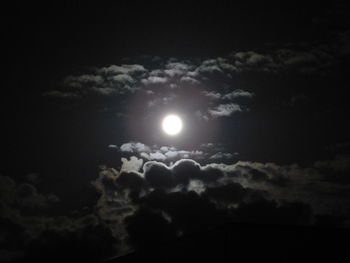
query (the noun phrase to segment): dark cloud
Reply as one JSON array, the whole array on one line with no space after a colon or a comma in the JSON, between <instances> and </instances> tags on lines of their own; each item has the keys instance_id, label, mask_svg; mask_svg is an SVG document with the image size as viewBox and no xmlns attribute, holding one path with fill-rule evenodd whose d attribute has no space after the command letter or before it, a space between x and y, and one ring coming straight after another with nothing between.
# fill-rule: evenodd
<instances>
[{"instance_id":1,"label":"dark cloud","mask_svg":"<svg viewBox=\"0 0 350 263\"><path fill-rule=\"evenodd\" d=\"M237 212L238 217L244 222L254 222L256 220L262 223L273 224L284 224L291 225L300 224L304 225L309 223L311 219L311 211L310 206L306 204L301 202L287 203L281 206L274 201L269 201L265 199L260 199L260 201L245 204L238 209Z\"/></svg>"},{"instance_id":2,"label":"dark cloud","mask_svg":"<svg viewBox=\"0 0 350 263\"><path fill-rule=\"evenodd\" d=\"M225 205L225 207L232 206L239 204L243 202L248 201L249 195L259 192L260 191L255 191L251 189L244 188L241 184L232 182L233 183L224 184L219 186L213 187L209 187L205 190L204 194L206 195L213 200L214 200L220 204Z\"/></svg>"},{"instance_id":3,"label":"dark cloud","mask_svg":"<svg viewBox=\"0 0 350 263\"><path fill-rule=\"evenodd\" d=\"M126 224L127 230L130 236L129 241L135 248L142 249L154 249L155 246L166 243L173 240L176 236L175 230L167 220L163 216L160 211L156 211L144 208L141 207L133 216L126 218Z\"/></svg>"},{"instance_id":4,"label":"dark cloud","mask_svg":"<svg viewBox=\"0 0 350 263\"><path fill-rule=\"evenodd\" d=\"M89 218L85 217L80 220L79 228L73 231L51 229L43 232L27 246L27 257L33 260L47 260L60 261L68 258L78 260L84 259L87 260L99 260L113 256L117 252L115 247L118 241L112 234L111 230L105 225L94 222L90 222ZM83 222L88 220L88 222Z\"/></svg>"},{"instance_id":5,"label":"dark cloud","mask_svg":"<svg viewBox=\"0 0 350 263\"><path fill-rule=\"evenodd\" d=\"M161 163L156 163L148 162L144 165L145 175L145 179L149 182L152 187L161 188L172 188L176 186L177 185L176 180L173 173L172 172L167 166Z\"/></svg>"},{"instance_id":6,"label":"dark cloud","mask_svg":"<svg viewBox=\"0 0 350 263\"><path fill-rule=\"evenodd\" d=\"M16 258L24 255L42 259L56 254L59 259L69 254L75 257L98 258L127 253L131 249L139 248L148 249L164 242L171 242L178 237L199 231L203 231L228 222L245 222L273 224L325 224L327 215L338 216L334 211L335 207L343 218L336 221L338 225L345 225L350 215L348 189L347 185L332 184L330 178L335 170L349 170L339 159L318 162L312 167L301 167L297 165L280 165L273 163L245 162L241 161L230 165L215 163L201 165L194 160L182 159L169 166L157 161L148 161L144 165L142 159L133 156L129 159L123 158L120 171L102 165L99 177L91 183L100 194L92 210L73 216L65 216L49 215L49 208L56 204L51 202L49 196L39 193L33 185L27 183L18 184L6 176L1 176L1 218L8 227L2 233L0 242L7 242L2 257ZM10 245L14 236L23 238L23 242L14 246ZM217 148L221 145L207 144L202 147ZM170 147L162 146L161 150L167 152Z\"/></svg>"},{"instance_id":7,"label":"dark cloud","mask_svg":"<svg viewBox=\"0 0 350 263\"><path fill-rule=\"evenodd\" d=\"M227 220L234 220L252 222L288 224L311 224L316 215L326 215L333 212L331 207L337 202L345 212L348 204L347 199L337 195L332 199L323 197L324 191L336 193L340 193L340 188L335 185L331 186L326 182L323 174L313 168L303 168L296 165L282 166L273 163L241 162L231 165L217 164L213 163L202 166L192 160L181 160L168 167L160 162L152 161L146 162L143 167L143 172L126 173L122 172L119 176L110 175L114 182L109 184L103 183L105 188L101 188L104 198L118 206L122 203L120 200L127 202L130 208L124 215L126 227L132 229L125 240L129 239L138 246L148 245L139 240L138 229L144 229L150 237L145 237L153 240L152 233L160 238L157 240L168 240L176 236L202 228L221 223ZM146 229L141 215L155 219L170 236L166 237L152 227ZM129 192L133 189L139 189L133 195L130 202L125 199L124 191ZM107 213L112 219L114 206L108 208L104 206L103 210L111 210ZM104 182L101 177L95 182ZM108 190L112 184L114 191ZM114 216L120 216L120 212Z\"/></svg>"},{"instance_id":8,"label":"dark cloud","mask_svg":"<svg viewBox=\"0 0 350 263\"><path fill-rule=\"evenodd\" d=\"M1 223L0 236L0 246L2 247L0 255L0 259L5 261L24 258L34 260L56 260L69 257L72 258L104 258L115 254L117 250L118 238L112 235L111 230L101 221L97 215L91 213L74 216L59 216L52 213L60 200L55 195L51 194L46 195L38 192L36 188L31 184L25 183L18 184L8 176L0 176L1 185L0 206L0 219Z\"/></svg>"},{"instance_id":9,"label":"dark cloud","mask_svg":"<svg viewBox=\"0 0 350 263\"><path fill-rule=\"evenodd\" d=\"M319 161L315 162L314 166L326 174L326 180L332 182L336 183L349 185L350 183L350 178L349 174L350 166L350 156L348 155L338 155L335 159L331 160Z\"/></svg>"},{"instance_id":10,"label":"dark cloud","mask_svg":"<svg viewBox=\"0 0 350 263\"><path fill-rule=\"evenodd\" d=\"M221 87L220 80L223 77L229 79L233 78L230 74L237 68L231 65L229 59L220 57L216 59L210 59L204 60L199 63L195 60L188 62L179 61L173 58L168 59L167 63L162 63L152 70L149 65L131 64L113 65L106 67L92 69L90 72L79 75L72 75L65 78L63 82L63 86L59 89L46 92L42 94L47 97L55 97L65 99L93 97L99 95L110 97L124 97L131 94L147 94L149 98L142 97L142 100L138 102L148 106L157 108L175 105L192 95L189 94L194 92L197 100L202 102L197 105L186 105L189 107L195 107L195 111L207 112L206 118L228 116L235 112L239 112L243 111L242 107L237 99L242 98L249 98L253 97L254 93L240 89L228 92L219 91L215 92L211 91L203 90L203 87ZM118 109L118 114L124 114L127 116L131 112L125 112L125 109ZM222 103L214 102L218 99L222 99ZM142 105L134 105L138 108ZM247 108L246 104L243 109Z\"/></svg>"}]
</instances>

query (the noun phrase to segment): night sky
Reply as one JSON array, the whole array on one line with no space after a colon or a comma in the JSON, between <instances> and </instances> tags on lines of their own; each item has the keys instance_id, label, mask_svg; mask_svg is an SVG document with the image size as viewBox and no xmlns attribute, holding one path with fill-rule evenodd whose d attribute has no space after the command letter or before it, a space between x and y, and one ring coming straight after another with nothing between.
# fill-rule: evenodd
<instances>
[{"instance_id":1,"label":"night sky","mask_svg":"<svg viewBox=\"0 0 350 263\"><path fill-rule=\"evenodd\" d=\"M350 129L347 125L350 111L348 94L350 67L350 5L336 0L326 4L298 4L291 1L278 4L220 1L205 4L200 1L168 1L163 3L127 1L80 3L76 1L62 1L58 4L14 4L1 10L3 66L1 105L0 228L0 261L86 259L124 262L149 257L167 262L171 259L203 259L210 256L214 259L253 259L250 252L258 251L260 256L270 249L277 263L301 259L301 251L309 253L309 260L326 256L333 261L349 255L340 239L349 236L350 218ZM181 117L183 128L179 134L171 136L162 131L162 119L170 113Z\"/></svg>"}]
</instances>

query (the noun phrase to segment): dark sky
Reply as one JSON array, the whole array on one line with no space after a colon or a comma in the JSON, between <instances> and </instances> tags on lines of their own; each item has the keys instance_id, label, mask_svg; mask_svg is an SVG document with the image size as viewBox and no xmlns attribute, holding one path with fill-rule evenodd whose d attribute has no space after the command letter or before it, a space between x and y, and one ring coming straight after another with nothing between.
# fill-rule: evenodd
<instances>
[{"instance_id":1,"label":"dark sky","mask_svg":"<svg viewBox=\"0 0 350 263\"><path fill-rule=\"evenodd\" d=\"M1 98L2 136L0 178L0 219L4 227L0 227L0 260L28 258L45 258L54 255L83 254L98 259L151 248L150 244L170 242L231 223L282 226L328 226L348 229L350 220L350 154L348 91L349 85L350 34L349 5L342 2L310 4L298 4L292 1L279 4L225 1L204 4L200 1L168 2L164 3L127 1L92 4L61 0L60 4L13 4L2 9L1 20L4 71ZM170 137L161 130L161 119L169 113L175 113L183 119L184 129L178 136ZM38 253L45 248L47 255Z\"/></svg>"}]
</instances>

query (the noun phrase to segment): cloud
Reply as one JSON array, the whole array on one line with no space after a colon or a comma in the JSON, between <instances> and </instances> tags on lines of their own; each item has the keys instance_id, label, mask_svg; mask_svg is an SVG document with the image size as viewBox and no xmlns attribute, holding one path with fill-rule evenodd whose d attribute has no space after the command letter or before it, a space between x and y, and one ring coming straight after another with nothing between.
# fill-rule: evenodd
<instances>
[{"instance_id":1,"label":"cloud","mask_svg":"<svg viewBox=\"0 0 350 263\"><path fill-rule=\"evenodd\" d=\"M216 160L231 159L236 155L237 155L237 153L233 154L229 153L218 152L216 153L212 155L211 155L209 159Z\"/></svg>"},{"instance_id":2,"label":"cloud","mask_svg":"<svg viewBox=\"0 0 350 263\"><path fill-rule=\"evenodd\" d=\"M175 237L190 233L197 230L201 230L233 220L248 222L287 224L310 224L312 212L309 204L298 200L275 199L269 191L247 186L235 180L232 173L240 169L238 165L234 166L226 166L213 164L202 166L192 160L181 160L170 166L155 161L151 161L144 164L143 173L145 182L150 188L144 192L141 197L135 199L135 205L139 206L135 213L126 217L125 221L130 243L137 248L148 248L151 241L157 243L171 240ZM261 183L268 178L264 177L259 179ZM253 184L255 179L251 179Z\"/></svg>"},{"instance_id":3,"label":"cloud","mask_svg":"<svg viewBox=\"0 0 350 263\"><path fill-rule=\"evenodd\" d=\"M332 160L318 161L314 164L316 168L321 169L330 169L334 172L344 172L350 170L350 155L338 155Z\"/></svg>"},{"instance_id":4,"label":"cloud","mask_svg":"<svg viewBox=\"0 0 350 263\"><path fill-rule=\"evenodd\" d=\"M185 83L189 83L193 85L195 85L201 83L197 80L191 77L187 76L182 76L184 77L181 77L180 81Z\"/></svg>"},{"instance_id":5,"label":"cloud","mask_svg":"<svg viewBox=\"0 0 350 263\"><path fill-rule=\"evenodd\" d=\"M113 76L112 79L117 82L119 82L125 84L131 84L135 82L135 81L130 75L126 74L118 74L120 75Z\"/></svg>"},{"instance_id":6,"label":"cloud","mask_svg":"<svg viewBox=\"0 0 350 263\"><path fill-rule=\"evenodd\" d=\"M142 166L144 160L136 158L135 156L131 156L130 160L128 160L125 158L123 158L121 159L122 163L121 171L126 171L126 172L130 171L134 171L138 172Z\"/></svg>"},{"instance_id":7,"label":"cloud","mask_svg":"<svg viewBox=\"0 0 350 263\"><path fill-rule=\"evenodd\" d=\"M223 94L219 93L221 92L207 91L203 91L203 94L213 100L221 100L219 99L226 100L233 100L237 98L250 98L254 97L254 93L247 91L239 89L236 89L229 93Z\"/></svg>"},{"instance_id":8,"label":"cloud","mask_svg":"<svg viewBox=\"0 0 350 263\"><path fill-rule=\"evenodd\" d=\"M149 155L149 159L152 160L159 160L163 161L168 158L163 154L160 152L156 152L154 153L150 153Z\"/></svg>"},{"instance_id":9,"label":"cloud","mask_svg":"<svg viewBox=\"0 0 350 263\"><path fill-rule=\"evenodd\" d=\"M120 146L120 150L123 152L128 152L132 153L139 152L145 152L147 153L151 151L150 147L142 143L138 142L127 142L129 143L125 143Z\"/></svg>"},{"instance_id":10,"label":"cloud","mask_svg":"<svg viewBox=\"0 0 350 263\"><path fill-rule=\"evenodd\" d=\"M168 80L168 78L164 77L153 76L149 76L147 79L143 79L141 82L145 85L156 84L163 84L167 82Z\"/></svg>"},{"instance_id":11,"label":"cloud","mask_svg":"<svg viewBox=\"0 0 350 263\"><path fill-rule=\"evenodd\" d=\"M139 91L148 91L158 85L164 86L164 90L173 89L180 90L189 86L197 86L201 84L209 89L207 95L212 95L219 92L222 99L232 100L239 97L251 98L253 93L236 90L234 93L221 90L224 82L230 86L234 83L235 77L248 72L257 72L269 74L289 73L321 75L330 74L341 63L342 53L346 54L345 47L349 37L347 33L337 33L333 44L325 43L320 43L316 45L303 45L293 44L263 51L247 50L236 51L226 56L198 59L188 59L183 61L173 58L150 57L139 60L140 64L130 64L112 65L93 69L78 75L67 76L63 81L63 86L43 93L47 97L55 97L65 99L71 99L82 98L98 94L104 96L118 96Z\"/></svg>"},{"instance_id":12,"label":"cloud","mask_svg":"<svg viewBox=\"0 0 350 263\"><path fill-rule=\"evenodd\" d=\"M206 91L203 91L203 94L207 97L208 97L213 100L217 100L221 99L222 95L222 94L218 92L208 91L210 92Z\"/></svg>"},{"instance_id":13,"label":"cloud","mask_svg":"<svg viewBox=\"0 0 350 263\"><path fill-rule=\"evenodd\" d=\"M350 185L350 178L348 173L350 169L350 156L348 155L337 155L333 160L329 160L317 161L314 164L315 167L326 174L326 179L331 182L343 185Z\"/></svg>"},{"instance_id":14,"label":"cloud","mask_svg":"<svg viewBox=\"0 0 350 263\"><path fill-rule=\"evenodd\" d=\"M35 214L41 210L48 208L52 202L55 202L59 199L52 194L44 195L38 192L35 186L29 183L25 183L17 184L14 180L7 176L0 175L0 188L1 192L0 197L3 211L5 211L4 215L10 217L16 215L19 221L20 219L19 211L25 211L30 214Z\"/></svg>"},{"instance_id":15,"label":"cloud","mask_svg":"<svg viewBox=\"0 0 350 263\"><path fill-rule=\"evenodd\" d=\"M251 51L243 52L241 51L236 53L232 56L236 59L236 66L245 67L257 67L266 68L266 67L270 68L274 66L272 59L269 55L265 55L257 53L258 52Z\"/></svg>"},{"instance_id":16,"label":"cloud","mask_svg":"<svg viewBox=\"0 0 350 263\"><path fill-rule=\"evenodd\" d=\"M231 103L227 103L229 104L221 104L216 107L213 108L208 110L209 114L214 118L225 117L232 115L234 113L238 112L242 112L242 108L237 104Z\"/></svg>"},{"instance_id":17,"label":"cloud","mask_svg":"<svg viewBox=\"0 0 350 263\"><path fill-rule=\"evenodd\" d=\"M100 193L90 212L74 216L47 215L48 208L53 205L48 195L40 194L33 185L26 183L18 184L7 176L0 176L0 220L7 230L0 240L1 245L15 235L31 246L17 248L16 251L5 246L4 255L18 256L25 255L35 258L45 258L49 255L65 256L72 253L73 257L92 256L103 257L117 252L122 254L135 248L144 248L198 231L202 231L227 222L251 222L263 224L311 224L321 222L324 215L343 216L337 224L344 225L349 215L348 208L350 204L349 185L334 183L329 179L334 172L347 171L349 167L344 165L347 156L317 162L311 167L302 167L296 164L288 165L243 161L239 161L231 164L213 163L202 165L191 159L181 159L170 165L157 161L147 161L144 165L142 160L132 155L130 159L121 158L122 165L120 171L102 165L98 178L92 182L93 187ZM174 147L162 146L158 151L164 154L177 151ZM207 143L202 147L219 149L220 145ZM79 245L79 249L73 250L71 241ZM148 149L139 143L140 149ZM84 254L85 249L92 250ZM131 149L136 149L136 142Z\"/></svg>"},{"instance_id":18,"label":"cloud","mask_svg":"<svg viewBox=\"0 0 350 263\"><path fill-rule=\"evenodd\" d=\"M193 64L189 64L182 62L168 62L165 67L168 69L172 69L181 71L186 73L187 72L193 69L194 69L195 66Z\"/></svg>"},{"instance_id":19,"label":"cloud","mask_svg":"<svg viewBox=\"0 0 350 263\"><path fill-rule=\"evenodd\" d=\"M56 91L45 92L44 95L49 96L54 96L62 98L78 98L85 97L91 94L97 94L105 96L111 96L134 92L138 89L140 81L148 71L141 65L134 64L130 65L124 64L120 66L116 65L94 69L90 73L79 75L70 75L63 80L63 84L65 91L55 90Z\"/></svg>"},{"instance_id":20,"label":"cloud","mask_svg":"<svg viewBox=\"0 0 350 263\"><path fill-rule=\"evenodd\" d=\"M254 93L248 91L240 90L242 89L237 89L233 91L222 96L222 99L231 100L237 98L242 98L242 97L246 98L250 98L254 97Z\"/></svg>"},{"instance_id":21,"label":"cloud","mask_svg":"<svg viewBox=\"0 0 350 263\"><path fill-rule=\"evenodd\" d=\"M102 74L109 75L128 74L133 75L142 73L147 72L143 65L135 64L124 64L122 65L112 65L107 67L103 67L99 69L97 69L97 72Z\"/></svg>"},{"instance_id":22,"label":"cloud","mask_svg":"<svg viewBox=\"0 0 350 263\"><path fill-rule=\"evenodd\" d=\"M108 148L114 149L118 149L118 146L113 144L109 144L111 145L108 145Z\"/></svg>"},{"instance_id":23,"label":"cloud","mask_svg":"<svg viewBox=\"0 0 350 263\"><path fill-rule=\"evenodd\" d=\"M97 215L91 214L77 215L73 217L61 216L54 213L59 198L52 194L41 194L33 185L26 183L17 183L9 177L0 175L0 180L0 246L2 247L0 255L0 260L11 259L20 259L43 260L60 259L69 257L72 258L102 258L116 253L116 249L115 245L118 244L118 239L113 236L110 229L98 219Z\"/></svg>"},{"instance_id":24,"label":"cloud","mask_svg":"<svg viewBox=\"0 0 350 263\"><path fill-rule=\"evenodd\" d=\"M223 70L217 65L215 60L205 60L207 61L203 61L203 63L197 68L196 69L197 72L201 74L214 74L214 73L218 74L223 73Z\"/></svg>"},{"instance_id":25,"label":"cloud","mask_svg":"<svg viewBox=\"0 0 350 263\"><path fill-rule=\"evenodd\" d=\"M148 146L140 142L129 142L122 144L119 148L121 152L128 153L136 154L141 157L147 160L170 161L174 161L183 158L190 158L201 159L205 158L208 154L199 149L195 150L179 150L172 146L160 146L155 145L151 146Z\"/></svg>"}]
</instances>

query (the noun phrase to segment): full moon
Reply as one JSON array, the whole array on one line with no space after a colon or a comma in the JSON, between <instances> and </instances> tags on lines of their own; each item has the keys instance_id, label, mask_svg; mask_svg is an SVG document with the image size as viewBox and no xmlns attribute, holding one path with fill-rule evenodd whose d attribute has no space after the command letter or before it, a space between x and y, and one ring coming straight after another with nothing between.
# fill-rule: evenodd
<instances>
[{"instance_id":1,"label":"full moon","mask_svg":"<svg viewBox=\"0 0 350 263\"><path fill-rule=\"evenodd\" d=\"M164 132L169 135L177 135L182 129L182 120L176 115L168 115L163 119L162 126Z\"/></svg>"}]
</instances>

